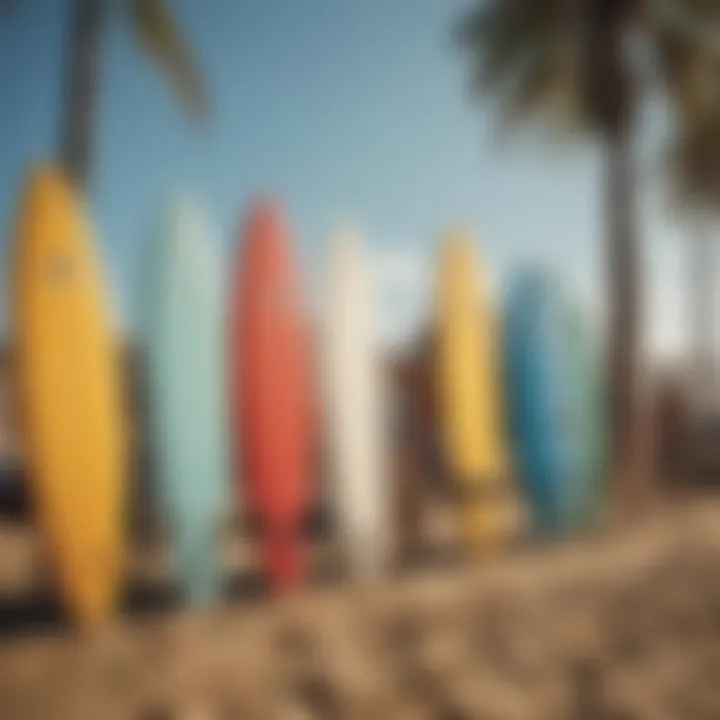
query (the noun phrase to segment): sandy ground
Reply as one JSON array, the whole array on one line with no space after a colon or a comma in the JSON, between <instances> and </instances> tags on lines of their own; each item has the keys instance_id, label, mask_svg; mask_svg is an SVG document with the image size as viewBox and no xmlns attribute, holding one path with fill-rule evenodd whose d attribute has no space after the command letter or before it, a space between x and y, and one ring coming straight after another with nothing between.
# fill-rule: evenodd
<instances>
[{"instance_id":1,"label":"sandy ground","mask_svg":"<svg viewBox=\"0 0 720 720\"><path fill-rule=\"evenodd\" d=\"M0 716L5 719L270 718L448 718L583 720L720 719L720 502L712 499L659 509L653 516L599 536L561 545L517 549L492 559L459 558L415 568L382 583L360 586L343 581L314 585L295 597L273 600L258 595L205 613L163 613L120 618L112 627L84 635L66 627L45 628L0 640ZM14 537L3 552L20 564L22 538Z\"/></svg>"}]
</instances>

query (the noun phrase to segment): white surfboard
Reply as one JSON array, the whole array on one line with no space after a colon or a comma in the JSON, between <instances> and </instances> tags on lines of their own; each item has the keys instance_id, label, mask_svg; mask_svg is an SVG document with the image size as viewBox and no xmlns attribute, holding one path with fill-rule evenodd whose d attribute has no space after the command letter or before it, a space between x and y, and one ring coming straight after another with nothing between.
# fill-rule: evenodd
<instances>
[{"instance_id":1,"label":"white surfboard","mask_svg":"<svg viewBox=\"0 0 720 720\"><path fill-rule=\"evenodd\" d=\"M346 556L354 575L366 577L379 574L389 558L388 515L389 498L383 444L383 396L380 355L377 344L376 319L371 268L360 237L352 228L345 228L332 237L328 270L329 280L323 343L323 367L326 407L325 415L330 469L330 491L337 525Z\"/></svg>"}]
</instances>

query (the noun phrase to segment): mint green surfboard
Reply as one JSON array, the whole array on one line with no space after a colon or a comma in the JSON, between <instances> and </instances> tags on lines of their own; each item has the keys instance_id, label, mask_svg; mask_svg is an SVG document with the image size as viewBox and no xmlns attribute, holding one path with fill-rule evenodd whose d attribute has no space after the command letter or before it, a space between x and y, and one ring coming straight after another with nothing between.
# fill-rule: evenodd
<instances>
[{"instance_id":1,"label":"mint green surfboard","mask_svg":"<svg viewBox=\"0 0 720 720\"><path fill-rule=\"evenodd\" d=\"M173 201L166 209L148 253L141 313L147 360L150 423L156 471L156 495L168 528L173 560L187 598L193 605L214 601L220 593L220 532L226 510L229 490L221 305L223 283L215 255L214 239L198 206L188 199Z\"/></svg>"},{"instance_id":2,"label":"mint green surfboard","mask_svg":"<svg viewBox=\"0 0 720 720\"><path fill-rule=\"evenodd\" d=\"M577 409L574 420L577 424L573 451L576 456L573 464L576 469L574 480L567 489L567 516L571 525L579 529L593 527L601 521L605 514L607 499L605 477L607 469L606 448L605 389L599 350L585 318L578 307L569 302L567 316L569 342L568 347L569 356L568 379L570 390L575 396L573 407Z\"/></svg>"}]
</instances>

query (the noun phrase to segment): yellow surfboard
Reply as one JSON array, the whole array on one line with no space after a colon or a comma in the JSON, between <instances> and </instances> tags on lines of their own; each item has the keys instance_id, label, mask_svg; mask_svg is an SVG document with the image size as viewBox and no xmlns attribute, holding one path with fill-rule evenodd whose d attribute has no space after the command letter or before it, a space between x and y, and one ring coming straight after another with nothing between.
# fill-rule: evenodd
<instances>
[{"instance_id":1,"label":"yellow surfboard","mask_svg":"<svg viewBox=\"0 0 720 720\"><path fill-rule=\"evenodd\" d=\"M466 233L455 232L446 234L441 248L437 287L437 387L444 453L459 493L463 528L469 545L473 550L484 551L491 549L501 542L504 529L503 496L506 467L500 400L499 351L495 316L485 279L479 275L471 239Z\"/></svg>"},{"instance_id":2,"label":"yellow surfboard","mask_svg":"<svg viewBox=\"0 0 720 720\"><path fill-rule=\"evenodd\" d=\"M114 610L121 576L126 470L125 428L123 422L119 348L107 305L105 288L83 204L60 173L45 166L32 172L18 212L12 272L15 358L22 426L27 447L31 489L44 539L53 561L61 598L70 613L82 624L94 624L108 618Z\"/></svg>"}]
</instances>

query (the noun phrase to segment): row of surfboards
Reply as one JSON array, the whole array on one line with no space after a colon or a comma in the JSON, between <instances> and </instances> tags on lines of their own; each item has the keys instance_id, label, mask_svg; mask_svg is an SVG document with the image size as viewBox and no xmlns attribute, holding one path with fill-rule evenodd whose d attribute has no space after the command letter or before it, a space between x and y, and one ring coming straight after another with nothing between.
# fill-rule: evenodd
<instances>
[{"instance_id":1,"label":"row of surfboards","mask_svg":"<svg viewBox=\"0 0 720 720\"><path fill-rule=\"evenodd\" d=\"M322 337L316 359L288 226L277 206L263 201L252 207L241 229L225 295L211 234L198 207L187 200L171 203L149 239L142 288L137 294L146 364L151 437L160 499L167 520L175 565L191 603L211 602L220 592L218 533L233 497L242 496L260 523L260 555L273 588L282 592L301 582L304 566L303 520L318 491L314 462L322 425L331 469L330 498L346 555L357 574L379 574L389 555L391 532L388 465L387 399L376 341L372 278L361 240L350 230L338 233L331 247ZM14 242L12 315L18 387L32 489L42 533L52 556L58 590L69 612L83 623L95 623L112 615L122 583L128 488L128 426L125 416L117 334L113 328L103 276L83 202L58 170L48 166L33 170L23 193ZM599 505L602 458L601 386L595 356L579 314L544 276L530 273L518 278L506 304L503 341L489 293L477 271L470 238L451 234L442 244L438 274L436 383L439 393L443 448L460 493L460 514L469 546L483 551L503 542L498 506L511 473L520 479L539 532L555 532L588 523Z\"/></svg>"}]
</instances>

